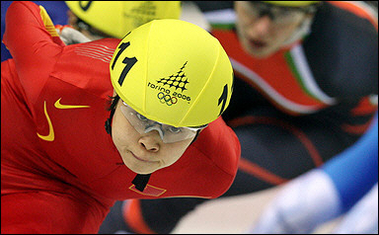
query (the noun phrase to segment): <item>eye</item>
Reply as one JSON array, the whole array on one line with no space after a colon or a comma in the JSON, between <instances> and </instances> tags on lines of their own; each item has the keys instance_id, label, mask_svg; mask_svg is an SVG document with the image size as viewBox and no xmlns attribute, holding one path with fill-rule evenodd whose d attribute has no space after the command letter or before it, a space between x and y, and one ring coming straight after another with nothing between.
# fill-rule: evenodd
<instances>
[{"instance_id":1,"label":"eye","mask_svg":"<svg viewBox=\"0 0 379 235\"><path fill-rule=\"evenodd\" d=\"M139 120L143 121L147 121L148 119L144 116L138 113L136 113L136 117L137 116Z\"/></svg>"},{"instance_id":2,"label":"eye","mask_svg":"<svg viewBox=\"0 0 379 235\"><path fill-rule=\"evenodd\" d=\"M172 126L168 128L170 132L176 134L180 132L181 132L181 128L177 128Z\"/></svg>"}]
</instances>

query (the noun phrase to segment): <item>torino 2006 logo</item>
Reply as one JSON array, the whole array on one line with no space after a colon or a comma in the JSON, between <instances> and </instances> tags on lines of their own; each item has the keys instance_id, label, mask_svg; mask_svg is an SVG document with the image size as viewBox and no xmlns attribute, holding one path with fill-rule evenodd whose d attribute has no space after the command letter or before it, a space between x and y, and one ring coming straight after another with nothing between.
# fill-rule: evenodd
<instances>
[{"instance_id":1,"label":"torino 2006 logo","mask_svg":"<svg viewBox=\"0 0 379 235\"><path fill-rule=\"evenodd\" d=\"M175 104L180 100L187 101L189 104L192 98L181 93L187 90L186 85L189 83L184 71L183 71L188 62L188 61L183 64L183 65L178 72L174 74L164 78L161 78L157 80L157 84L148 83L148 87L160 91L157 95L158 100L159 99L162 104L167 104L165 105L171 106ZM175 92L171 93L170 87L171 88L175 88ZM168 88L164 88L167 87L168 85Z\"/></svg>"}]
</instances>

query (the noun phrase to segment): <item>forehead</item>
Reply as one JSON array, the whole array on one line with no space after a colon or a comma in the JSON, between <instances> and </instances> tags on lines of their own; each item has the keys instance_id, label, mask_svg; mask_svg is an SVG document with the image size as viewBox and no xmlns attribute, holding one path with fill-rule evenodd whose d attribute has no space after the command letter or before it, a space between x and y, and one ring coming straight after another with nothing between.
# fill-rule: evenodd
<instances>
[{"instance_id":1,"label":"forehead","mask_svg":"<svg viewBox=\"0 0 379 235\"><path fill-rule=\"evenodd\" d=\"M245 2L250 8L255 9L262 9L275 11L279 11L286 12L284 11L292 12L296 12L303 11L307 8L303 7L293 7L277 5L260 1L242 1Z\"/></svg>"}]
</instances>

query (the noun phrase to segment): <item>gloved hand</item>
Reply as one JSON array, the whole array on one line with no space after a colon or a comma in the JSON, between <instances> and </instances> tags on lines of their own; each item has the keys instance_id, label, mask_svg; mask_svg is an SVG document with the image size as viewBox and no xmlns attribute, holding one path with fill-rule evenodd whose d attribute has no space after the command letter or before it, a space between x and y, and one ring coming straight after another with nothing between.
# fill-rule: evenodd
<instances>
[{"instance_id":1,"label":"gloved hand","mask_svg":"<svg viewBox=\"0 0 379 235\"><path fill-rule=\"evenodd\" d=\"M342 220L334 229L331 233L334 234L378 234L378 184L377 182L370 191L351 208L344 216Z\"/></svg>"},{"instance_id":2,"label":"gloved hand","mask_svg":"<svg viewBox=\"0 0 379 235\"><path fill-rule=\"evenodd\" d=\"M328 175L323 171L319 169L315 169L283 185L275 199L270 203L252 229L247 233L262 234L279 234L300 233L304 234L311 233L320 225L336 217L340 214L340 207L338 193L334 186L332 181Z\"/></svg>"},{"instance_id":3,"label":"gloved hand","mask_svg":"<svg viewBox=\"0 0 379 235\"><path fill-rule=\"evenodd\" d=\"M59 25L55 25L56 30L59 35L61 40L67 45L75 44L79 43L83 43L91 41L90 39L85 36L80 32L72 27L68 25L63 25L65 26Z\"/></svg>"}]
</instances>

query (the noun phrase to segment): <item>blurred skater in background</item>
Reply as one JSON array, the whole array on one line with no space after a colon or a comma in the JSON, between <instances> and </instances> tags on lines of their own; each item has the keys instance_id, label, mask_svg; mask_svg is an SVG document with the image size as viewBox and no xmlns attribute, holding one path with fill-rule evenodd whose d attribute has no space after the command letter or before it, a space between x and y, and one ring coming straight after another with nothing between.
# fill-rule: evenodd
<instances>
[{"instance_id":1,"label":"blurred skater in background","mask_svg":"<svg viewBox=\"0 0 379 235\"><path fill-rule=\"evenodd\" d=\"M248 233L266 234L313 233L317 227L342 215L343 219L330 233L349 234L378 234L378 121L376 116L375 122L369 130L356 144L342 152L337 156L329 161L320 168L314 169L284 185L276 197L267 207Z\"/></svg>"}]
</instances>

